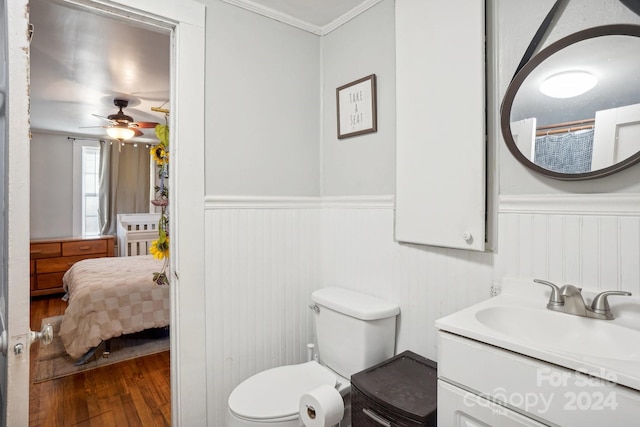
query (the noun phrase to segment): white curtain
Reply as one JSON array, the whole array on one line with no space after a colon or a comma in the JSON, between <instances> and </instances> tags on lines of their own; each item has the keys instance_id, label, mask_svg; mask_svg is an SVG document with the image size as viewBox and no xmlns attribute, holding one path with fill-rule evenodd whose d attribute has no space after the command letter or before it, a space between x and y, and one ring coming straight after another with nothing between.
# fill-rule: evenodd
<instances>
[{"instance_id":1,"label":"white curtain","mask_svg":"<svg viewBox=\"0 0 640 427\"><path fill-rule=\"evenodd\" d=\"M99 196L99 206L98 210L101 235L116 235L116 222L117 214L124 213L144 213L149 212L151 192L150 187L150 157L149 150L143 143L137 146L127 143L123 145L115 142L106 141L101 143L101 148Z\"/></svg>"}]
</instances>

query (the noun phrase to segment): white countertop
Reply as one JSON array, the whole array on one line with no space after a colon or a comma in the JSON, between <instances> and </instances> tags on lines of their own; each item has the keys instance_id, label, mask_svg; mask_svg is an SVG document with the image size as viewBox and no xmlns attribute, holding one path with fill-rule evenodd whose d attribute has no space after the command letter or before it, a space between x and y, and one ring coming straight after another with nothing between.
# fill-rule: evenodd
<instances>
[{"instance_id":1,"label":"white countertop","mask_svg":"<svg viewBox=\"0 0 640 427\"><path fill-rule=\"evenodd\" d=\"M529 280L512 280L503 281L501 294L437 320L435 324L438 329L578 371L635 389L640 391L640 300L636 297L611 297L609 301L615 320L592 319L553 311L546 308L550 293L549 288ZM590 303L595 293L584 290L583 294L586 303ZM498 317L490 318L491 322L485 320L496 313Z\"/></svg>"}]
</instances>

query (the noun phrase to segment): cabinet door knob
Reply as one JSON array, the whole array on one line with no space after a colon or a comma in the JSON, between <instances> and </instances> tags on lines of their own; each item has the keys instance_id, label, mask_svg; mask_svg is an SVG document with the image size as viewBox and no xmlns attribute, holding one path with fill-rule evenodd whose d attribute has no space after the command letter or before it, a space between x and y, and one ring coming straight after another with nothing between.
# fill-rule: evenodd
<instances>
[{"instance_id":1,"label":"cabinet door knob","mask_svg":"<svg viewBox=\"0 0 640 427\"><path fill-rule=\"evenodd\" d=\"M473 239L473 237L471 233L467 232L466 231L463 235L463 239L467 242L471 242Z\"/></svg>"}]
</instances>

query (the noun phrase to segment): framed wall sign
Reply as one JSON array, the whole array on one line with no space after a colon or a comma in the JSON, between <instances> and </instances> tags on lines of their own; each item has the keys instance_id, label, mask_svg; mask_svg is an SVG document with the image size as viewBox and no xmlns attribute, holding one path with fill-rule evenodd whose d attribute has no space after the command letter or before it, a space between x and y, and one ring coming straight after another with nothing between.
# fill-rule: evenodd
<instances>
[{"instance_id":1,"label":"framed wall sign","mask_svg":"<svg viewBox=\"0 0 640 427\"><path fill-rule=\"evenodd\" d=\"M337 88L336 90L337 112L337 134L339 139L375 132L377 131L376 83L376 76L373 74L360 79Z\"/></svg>"}]
</instances>

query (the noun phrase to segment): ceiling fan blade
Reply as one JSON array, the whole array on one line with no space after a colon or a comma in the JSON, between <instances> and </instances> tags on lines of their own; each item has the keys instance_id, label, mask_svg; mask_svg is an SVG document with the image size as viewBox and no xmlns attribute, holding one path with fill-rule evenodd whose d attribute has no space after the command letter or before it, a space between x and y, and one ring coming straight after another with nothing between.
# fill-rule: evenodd
<instances>
[{"instance_id":1,"label":"ceiling fan blade","mask_svg":"<svg viewBox=\"0 0 640 427\"><path fill-rule=\"evenodd\" d=\"M137 129L133 128L134 132L134 137L136 137L144 135L145 134L141 131Z\"/></svg>"},{"instance_id":2,"label":"ceiling fan blade","mask_svg":"<svg viewBox=\"0 0 640 427\"><path fill-rule=\"evenodd\" d=\"M155 128L158 123L154 122L136 122L132 124L134 124L138 126L136 127L143 128Z\"/></svg>"},{"instance_id":3,"label":"ceiling fan blade","mask_svg":"<svg viewBox=\"0 0 640 427\"><path fill-rule=\"evenodd\" d=\"M115 121L110 119L106 117L95 114L91 114L94 116L101 119L108 121L113 124L115 124Z\"/></svg>"}]
</instances>

